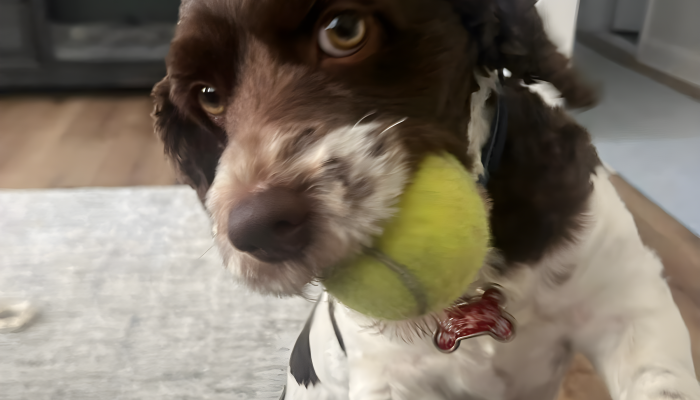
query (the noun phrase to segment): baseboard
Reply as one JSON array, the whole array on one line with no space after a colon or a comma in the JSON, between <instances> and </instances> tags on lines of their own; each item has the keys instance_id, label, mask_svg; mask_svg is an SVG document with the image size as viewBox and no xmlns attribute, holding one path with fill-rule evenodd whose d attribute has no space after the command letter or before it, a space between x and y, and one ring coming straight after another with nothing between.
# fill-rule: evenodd
<instances>
[{"instance_id":1,"label":"baseboard","mask_svg":"<svg viewBox=\"0 0 700 400\"><path fill-rule=\"evenodd\" d=\"M643 63L638 60L636 56L636 47L627 41L619 37L608 32L601 32L579 31L577 34L577 41L588 47L609 59L623 66L648 77L700 102L700 86L695 85L685 80L678 78L652 66Z\"/></svg>"},{"instance_id":2,"label":"baseboard","mask_svg":"<svg viewBox=\"0 0 700 400\"><path fill-rule=\"evenodd\" d=\"M680 47L653 39L641 40L637 54L639 61L661 71L666 71L671 74L696 86L700 87L700 56Z\"/></svg>"}]
</instances>

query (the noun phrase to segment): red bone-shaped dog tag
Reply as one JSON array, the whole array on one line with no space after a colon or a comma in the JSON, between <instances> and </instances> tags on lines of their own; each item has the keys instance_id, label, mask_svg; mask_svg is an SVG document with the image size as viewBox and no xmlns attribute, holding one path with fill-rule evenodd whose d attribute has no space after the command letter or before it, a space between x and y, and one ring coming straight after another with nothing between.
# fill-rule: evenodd
<instances>
[{"instance_id":1,"label":"red bone-shaped dog tag","mask_svg":"<svg viewBox=\"0 0 700 400\"><path fill-rule=\"evenodd\" d=\"M488 334L498 341L505 342L512 340L515 334L515 320L511 315L504 311L502 305L504 297L498 287L489 287L481 297L477 296L462 303L457 304L446 310L447 318L440 322L434 336L434 343L439 350L448 353L454 352L459 346L461 340Z\"/></svg>"}]
</instances>

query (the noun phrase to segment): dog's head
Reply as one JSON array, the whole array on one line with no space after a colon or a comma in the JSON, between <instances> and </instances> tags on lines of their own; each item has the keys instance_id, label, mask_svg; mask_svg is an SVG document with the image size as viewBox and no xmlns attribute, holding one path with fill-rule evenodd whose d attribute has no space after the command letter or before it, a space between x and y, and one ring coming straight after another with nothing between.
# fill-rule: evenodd
<instances>
[{"instance_id":1,"label":"dog's head","mask_svg":"<svg viewBox=\"0 0 700 400\"><path fill-rule=\"evenodd\" d=\"M227 266L249 286L265 293L298 294L306 284L323 274L324 270L368 244L380 232L417 163L429 152L451 152L473 173L479 163L475 156L483 142L484 120L488 119L488 102L495 69L508 68L516 79L550 81L571 105L586 105L591 99L586 87L579 85L566 60L548 40L531 0L184 0L181 17L167 62L169 75L154 88L156 128L184 181L194 187L212 216L215 238Z\"/></svg>"}]
</instances>

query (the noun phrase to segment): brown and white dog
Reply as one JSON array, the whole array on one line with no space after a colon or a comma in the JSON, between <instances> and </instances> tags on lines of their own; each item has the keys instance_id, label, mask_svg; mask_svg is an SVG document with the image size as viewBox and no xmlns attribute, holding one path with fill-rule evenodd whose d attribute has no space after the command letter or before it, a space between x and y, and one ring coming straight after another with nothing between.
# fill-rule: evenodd
<instances>
[{"instance_id":1,"label":"brown and white dog","mask_svg":"<svg viewBox=\"0 0 700 400\"><path fill-rule=\"evenodd\" d=\"M434 349L431 338L416 334L407 341L401 323L389 326L354 313L324 294L308 322L293 353L285 399L553 399L574 350L591 358L616 400L700 400L700 392L690 353L689 335L662 276L662 264L641 242L632 218L612 186L586 131L560 108L548 105L527 86L541 80L553 84L568 107L592 105L594 98L546 36L532 0L185 0L167 63L169 75L154 88L156 128L184 181L194 187L210 214L215 240L227 267L244 283L261 293L299 296L332 265L370 245L388 218L418 162L428 153L451 152L476 179L484 173L479 154L488 139L496 104L502 102L508 110L507 136L500 165L491 175L483 195L490 209L493 251L472 290L486 283L501 284L519 329L513 342L502 345L485 336L465 341L455 354L446 355ZM500 88L496 72L506 69L511 73Z\"/></svg>"}]
</instances>

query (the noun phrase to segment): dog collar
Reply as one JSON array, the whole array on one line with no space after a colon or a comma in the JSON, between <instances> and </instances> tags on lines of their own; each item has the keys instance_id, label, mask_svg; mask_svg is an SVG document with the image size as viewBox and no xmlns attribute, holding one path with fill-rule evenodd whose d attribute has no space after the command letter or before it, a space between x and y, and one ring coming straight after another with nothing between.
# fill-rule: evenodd
<instances>
[{"instance_id":1,"label":"dog collar","mask_svg":"<svg viewBox=\"0 0 700 400\"><path fill-rule=\"evenodd\" d=\"M441 351L445 353L451 353L457 350L462 340L480 336L489 335L499 342L507 342L513 339L515 335L515 320L504 308L505 298L498 285L491 285L482 291L482 295L469 298L458 303L446 310L446 318L439 322L433 337L434 344ZM503 71L499 70L498 74L499 78L496 91L498 95L495 112L491 126L489 139L482 150L481 161L484 168L483 172L478 179L478 183L485 187L491 176L499 168L507 137L508 119L507 105L502 87L504 80Z\"/></svg>"},{"instance_id":2,"label":"dog collar","mask_svg":"<svg viewBox=\"0 0 700 400\"><path fill-rule=\"evenodd\" d=\"M497 88L498 97L495 112L491 126L489 139L482 150L481 161L484 168L483 174L479 176L478 183L485 187L491 176L499 167L503 153L507 136L508 118L508 114L507 105L503 94L502 85L504 79L502 71L499 71L499 80Z\"/></svg>"},{"instance_id":3,"label":"dog collar","mask_svg":"<svg viewBox=\"0 0 700 400\"><path fill-rule=\"evenodd\" d=\"M515 319L504 310L505 297L498 286L492 285L485 290L482 295L473 297L458 303L446 310L447 316L444 320L439 322L433 338L435 346L444 353L451 353L457 350L462 340L480 336L489 335L499 342L507 342L513 339L515 335Z\"/></svg>"},{"instance_id":4,"label":"dog collar","mask_svg":"<svg viewBox=\"0 0 700 400\"><path fill-rule=\"evenodd\" d=\"M500 342L507 342L513 339L515 335L515 319L504 308L505 298L498 285L491 285L482 291L482 295L469 298L458 303L446 310L447 317L439 323L433 337L434 345L441 351L445 353L451 353L457 350L462 340L480 336L488 335ZM478 183L482 186L486 186L491 176L499 168L507 137L508 119L508 110L502 87L504 80L503 70L499 70L497 89L498 98L488 140L482 150L481 161L484 168L483 172L478 179Z\"/></svg>"}]
</instances>

